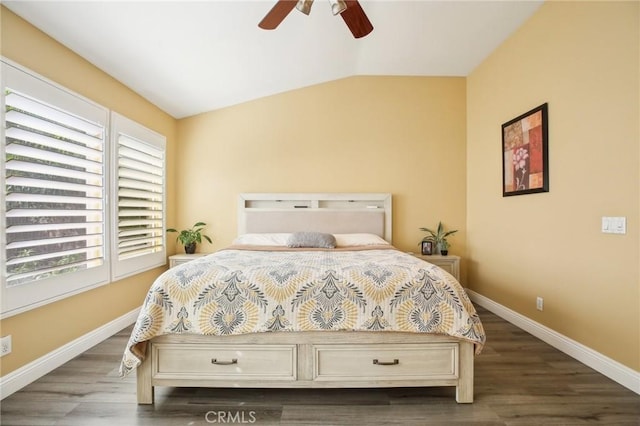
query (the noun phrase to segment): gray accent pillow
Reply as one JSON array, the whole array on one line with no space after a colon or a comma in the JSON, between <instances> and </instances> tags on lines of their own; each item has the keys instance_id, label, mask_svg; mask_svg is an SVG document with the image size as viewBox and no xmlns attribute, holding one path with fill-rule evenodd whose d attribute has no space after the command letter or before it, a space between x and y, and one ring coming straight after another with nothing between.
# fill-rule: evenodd
<instances>
[{"instance_id":1,"label":"gray accent pillow","mask_svg":"<svg viewBox=\"0 0 640 426\"><path fill-rule=\"evenodd\" d=\"M297 232L290 235L287 242L287 247L298 248L336 248L336 239L332 234L316 232Z\"/></svg>"}]
</instances>

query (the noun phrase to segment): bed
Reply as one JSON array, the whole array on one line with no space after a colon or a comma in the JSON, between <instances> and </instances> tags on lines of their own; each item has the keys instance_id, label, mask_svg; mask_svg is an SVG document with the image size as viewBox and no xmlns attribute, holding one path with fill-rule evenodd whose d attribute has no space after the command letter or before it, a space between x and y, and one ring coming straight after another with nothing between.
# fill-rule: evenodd
<instances>
[{"instance_id":1,"label":"bed","mask_svg":"<svg viewBox=\"0 0 640 426\"><path fill-rule=\"evenodd\" d=\"M238 237L230 247L171 269L160 276L150 288L127 345L121 365L121 376L136 371L138 404L153 404L155 386L188 387L271 387L298 388L455 386L457 403L473 403L474 355L480 352L486 338L479 317L460 284L451 275L436 266L396 249L391 244L391 194L308 194L240 194L238 206Z\"/></svg>"}]
</instances>

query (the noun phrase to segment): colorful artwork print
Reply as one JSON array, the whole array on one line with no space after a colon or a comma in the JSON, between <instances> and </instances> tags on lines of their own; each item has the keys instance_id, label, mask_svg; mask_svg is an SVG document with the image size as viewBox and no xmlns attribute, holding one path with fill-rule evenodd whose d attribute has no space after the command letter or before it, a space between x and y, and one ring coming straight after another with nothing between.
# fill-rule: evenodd
<instances>
[{"instance_id":1,"label":"colorful artwork print","mask_svg":"<svg viewBox=\"0 0 640 426\"><path fill-rule=\"evenodd\" d=\"M503 196L517 195L540 192L548 192L548 132L547 105L546 103L502 125L503 181Z\"/></svg>"}]
</instances>

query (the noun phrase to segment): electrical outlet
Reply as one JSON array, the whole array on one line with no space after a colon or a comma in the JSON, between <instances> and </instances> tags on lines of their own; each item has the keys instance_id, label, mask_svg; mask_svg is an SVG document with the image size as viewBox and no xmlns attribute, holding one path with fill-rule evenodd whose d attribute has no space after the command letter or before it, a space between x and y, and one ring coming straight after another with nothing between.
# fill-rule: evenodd
<instances>
[{"instance_id":1,"label":"electrical outlet","mask_svg":"<svg viewBox=\"0 0 640 426\"><path fill-rule=\"evenodd\" d=\"M543 311L544 303L544 301L542 297L537 297L536 300L536 309L540 311Z\"/></svg>"},{"instance_id":2,"label":"electrical outlet","mask_svg":"<svg viewBox=\"0 0 640 426\"><path fill-rule=\"evenodd\" d=\"M0 356L4 356L10 354L12 350L12 337L13 336L10 335L0 338Z\"/></svg>"}]
</instances>

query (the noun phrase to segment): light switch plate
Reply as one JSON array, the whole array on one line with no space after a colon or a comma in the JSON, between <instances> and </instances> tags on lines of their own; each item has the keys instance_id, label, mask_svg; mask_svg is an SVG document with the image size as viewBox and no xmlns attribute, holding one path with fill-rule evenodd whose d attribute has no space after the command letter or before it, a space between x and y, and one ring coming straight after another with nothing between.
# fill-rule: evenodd
<instances>
[{"instance_id":1,"label":"light switch plate","mask_svg":"<svg viewBox=\"0 0 640 426\"><path fill-rule=\"evenodd\" d=\"M626 217L602 217L602 233L622 234L626 234Z\"/></svg>"}]
</instances>

